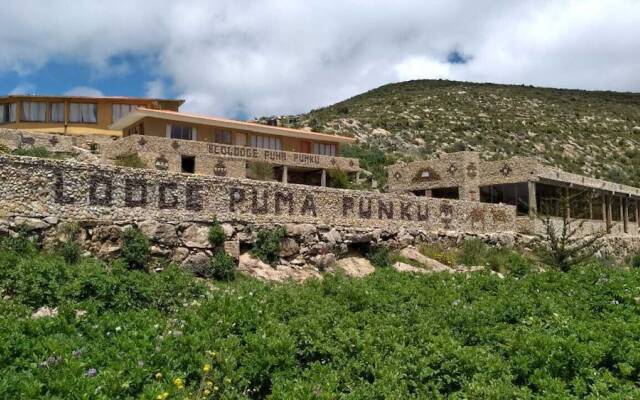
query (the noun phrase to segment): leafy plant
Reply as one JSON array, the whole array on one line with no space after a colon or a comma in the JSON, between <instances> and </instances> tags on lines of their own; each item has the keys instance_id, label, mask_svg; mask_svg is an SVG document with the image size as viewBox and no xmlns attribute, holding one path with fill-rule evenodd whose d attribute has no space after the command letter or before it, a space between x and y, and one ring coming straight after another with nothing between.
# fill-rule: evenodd
<instances>
[{"instance_id":1,"label":"leafy plant","mask_svg":"<svg viewBox=\"0 0 640 400\"><path fill-rule=\"evenodd\" d=\"M231 281L235 279L236 269L237 267L235 259L223 251L217 251L213 256L211 260L212 276L214 279L222 281Z\"/></svg>"},{"instance_id":2,"label":"leafy plant","mask_svg":"<svg viewBox=\"0 0 640 400\"><path fill-rule=\"evenodd\" d=\"M252 253L264 262L273 265L278 261L281 248L281 242L286 235L286 231L284 227L279 227L271 229L260 229L257 233L256 239L253 245Z\"/></svg>"},{"instance_id":3,"label":"leafy plant","mask_svg":"<svg viewBox=\"0 0 640 400\"><path fill-rule=\"evenodd\" d=\"M208 240L212 247L216 248L222 246L225 240L226 240L226 236L221 224L220 224L218 220L214 217L208 233Z\"/></svg>"},{"instance_id":4,"label":"leafy plant","mask_svg":"<svg viewBox=\"0 0 640 400\"><path fill-rule=\"evenodd\" d=\"M348 189L352 187L349 176L345 171L338 169L329 169L327 171L329 176L328 187Z\"/></svg>"},{"instance_id":5,"label":"leafy plant","mask_svg":"<svg viewBox=\"0 0 640 400\"><path fill-rule=\"evenodd\" d=\"M270 181L274 180L274 170L272 165L265 162L253 161L247 163L246 178L261 181Z\"/></svg>"},{"instance_id":6,"label":"leafy plant","mask_svg":"<svg viewBox=\"0 0 640 400\"><path fill-rule=\"evenodd\" d=\"M121 251L121 258L129 268L138 269L145 268L150 255L150 245L149 241L143 233L136 227L129 227L122 233L122 239L123 243Z\"/></svg>"},{"instance_id":7,"label":"leafy plant","mask_svg":"<svg viewBox=\"0 0 640 400\"><path fill-rule=\"evenodd\" d=\"M39 158L61 158L62 156L58 154L51 153L46 147L29 147L27 148L19 148L15 149L12 153L19 156L25 156Z\"/></svg>"},{"instance_id":8,"label":"leafy plant","mask_svg":"<svg viewBox=\"0 0 640 400\"><path fill-rule=\"evenodd\" d=\"M81 254L81 250L80 246L76 242L72 240L60 242L55 246L55 251L69 264L76 264L80 260Z\"/></svg>"},{"instance_id":9,"label":"leafy plant","mask_svg":"<svg viewBox=\"0 0 640 400\"><path fill-rule=\"evenodd\" d=\"M147 167L144 161L140 157L137 153L126 153L128 154L123 154L116 157L114 161L115 165L123 167L136 168L145 168Z\"/></svg>"},{"instance_id":10,"label":"leafy plant","mask_svg":"<svg viewBox=\"0 0 640 400\"><path fill-rule=\"evenodd\" d=\"M377 246L371 248L366 254L366 258L370 261L373 266L377 268L386 268L391 266L391 260L390 256L391 256L389 249L385 246Z\"/></svg>"}]
</instances>

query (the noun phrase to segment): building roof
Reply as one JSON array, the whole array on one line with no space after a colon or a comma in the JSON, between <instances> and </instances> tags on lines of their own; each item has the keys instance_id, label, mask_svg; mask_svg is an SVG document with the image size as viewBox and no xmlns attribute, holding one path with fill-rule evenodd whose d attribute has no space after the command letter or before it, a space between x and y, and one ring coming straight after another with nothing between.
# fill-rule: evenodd
<instances>
[{"instance_id":1,"label":"building roof","mask_svg":"<svg viewBox=\"0 0 640 400\"><path fill-rule=\"evenodd\" d=\"M151 117L174 121L213 126L234 129L244 130L271 135L312 139L320 141L326 141L344 143L351 143L355 141L354 138L302 130L265 125L257 123L239 121L218 117L208 116L165 110L157 110L138 107L137 109L129 113L108 127L113 130L122 130L136 123L146 117Z\"/></svg>"},{"instance_id":2,"label":"building roof","mask_svg":"<svg viewBox=\"0 0 640 400\"><path fill-rule=\"evenodd\" d=\"M11 95L0 96L0 100L13 99L23 99L27 98L42 99L54 99L85 100L98 100L121 101L147 101L170 102L177 103L181 105L186 101L182 99L173 99L151 98L139 97L117 96L97 96L53 95L23 94L18 94L14 95L10 94Z\"/></svg>"}]
</instances>

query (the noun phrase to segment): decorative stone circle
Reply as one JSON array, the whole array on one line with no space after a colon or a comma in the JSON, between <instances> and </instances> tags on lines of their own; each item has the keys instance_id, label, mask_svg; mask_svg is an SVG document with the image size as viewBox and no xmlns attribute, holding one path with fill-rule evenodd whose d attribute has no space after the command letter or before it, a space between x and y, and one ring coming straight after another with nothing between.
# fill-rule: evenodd
<instances>
[{"instance_id":1,"label":"decorative stone circle","mask_svg":"<svg viewBox=\"0 0 640 400\"><path fill-rule=\"evenodd\" d=\"M156 169L159 170L165 171L168 170L169 166L168 165L168 160L162 155L156 159L155 164Z\"/></svg>"},{"instance_id":2,"label":"decorative stone circle","mask_svg":"<svg viewBox=\"0 0 640 400\"><path fill-rule=\"evenodd\" d=\"M448 171L450 175L454 175L457 171L458 169L456 165L452 163L448 168Z\"/></svg>"},{"instance_id":3,"label":"decorative stone circle","mask_svg":"<svg viewBox=\"0 0 640 400\"><path fill-rule=\"evenodd\" d=\"M173 141L171 145L172 148L176 150L180 147L180 145L177 141Z\"/></svg>"},{"instance_id":4,"label":"decorative stone circle","mask_svg":"<svg viewBox=\"0 0 640 400\"><path fill-rule=\"evenodd\" d=\"M141 137L139 141L138 140L138 144L142 147L145 146L145 145L147 142L144 137Z\"/></svg>"},{"instance_id":5,"label":"decorative stone circle","mask_svg":"<svg viewBox=\"0 0 640 400\"><path fill-rule=\"evenodd\" d=\"M477 175L478 174L477 167L475 164L476 163L470 163L467 167L467 176L470 178L475 178Z\"/></svg>"},{"instance_id":6,"label":"decorative stone circle","mask_svg":"<svg viewBox=\"0 0 640 400\"><path fill-rule=\"evenodd\" d=\"M500 173L504 176L506 177L510 175L512 171L511 167L507 164L505 163L500 170Z\"/></svg>"},{"instance_id":7,"label":"decorative stone circle","mask_svg":"<svg viewBox=\"0 0 640 400\"><path fill-rule=\"evenodd\" d=\"M395 172L394 177L396 180L400 180L401 176L402 175L398 172Z\"/></svg>"},{"instance_id":8,"label":"decorative stone circle","mask_svg":"<svg viewBox=\"0 0 640 400\"><path fill-rule=\"evenodd\" d=\"M335 165L337 161L336 162L335 158L332 158L330 162L331 162L332 165Z\"/></svg>"},{"instance_id":9,"label":"decorative stone circle","mask_svg":"<svg viewBox=\"0 0 640 400\"><path fill-rule=\"evenodd\" d=\"M220 158L214 167L214 171L213 171L215 176L223 177L227 175L227 171L226 166L223 161Z\"/></svg>"},{"instance_id":10,"label":"decorative stone circle","mask_svg":"<svg viewBox=\"0 0 640 400\"><path fill-rule=\"evenodd\" d=\"M56 136L52 136L49 140L49 142L52 146L56 146L59 142L58 138Z\"/></svg>"}]
</instances>

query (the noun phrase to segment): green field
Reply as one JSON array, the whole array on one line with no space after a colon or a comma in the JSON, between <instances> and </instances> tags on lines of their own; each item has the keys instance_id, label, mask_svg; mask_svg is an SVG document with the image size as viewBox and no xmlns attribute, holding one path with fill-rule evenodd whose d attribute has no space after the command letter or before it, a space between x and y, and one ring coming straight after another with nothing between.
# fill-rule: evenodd
<instances>
[{"instance_id":1,"label":"green field","mask_svg":"<svg viewBox=\"0 0 640 400\"><path fill-rule=\"evenodd\" d=\"M613 268L595 264L582 266L568 273L549 272L507 275L503 280L491 273L410 275L382 267L369 278L358 280L335 275L301 285L272 285L249 279L221 283L198 280L172 266L159 273L129 270L117 262L109 265L88 258L70 266L60 256L42 253L30 247L14 243L0 251L0 284L4 298L0 304L0 399L54 398L58 399L183 398L370 399L450 398L462 399L595 398L626 399L640 397L640 269ZM44 305L58 308L58 316L32 319L32 312Z\"/></svg>"}]
</instances>

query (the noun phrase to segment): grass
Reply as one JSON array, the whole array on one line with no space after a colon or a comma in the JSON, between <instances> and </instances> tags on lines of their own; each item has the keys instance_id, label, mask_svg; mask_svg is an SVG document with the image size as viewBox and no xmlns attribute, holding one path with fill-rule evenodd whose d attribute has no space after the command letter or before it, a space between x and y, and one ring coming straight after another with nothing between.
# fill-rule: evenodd
<instances>
[{"instance_id":1,"label":"grass","mask_svg":"<svg viewBox=\"0 0 640 400\"><path fill-rule=\"evenodd\" d=\"M12 154L20 156L25 156L38 158L55 159L63 159L68 158L68 155L59 153L50 152L47 148L43 147L30 147L28 148L18 148L12 151Z\"/></svg>"},{"instance_id":2,"label":"grass","mask_svg":"<svg viewBox=\"0 0 640 400\"><path fill-rule=\"evenodd\" d=\"M135 168L146 168L145 162L141 159L137 153L130 153L117 156L114 161L115 165L124 167Z\"/></svg>"},{"instance_id":3,"label":"grass","mask_svg":"<svg viewBox=\"0 0 640 400\"><path fill-rule=\"evenodd\" d=\"M567 273L551 271L501 279L488 273L413 275L382 268L363 280L328 275L323 281L310 281L302 285L288 284L272 285L244 278L230 283L205 283L176 268L168 267L161 274L127 269L115 262L108 265L87 257L70 265L59 255L40 252L34 246L15 240L0 248L0 285L4 298L0 303L0 398L152 398L273 399L476 398L638 398L640 373L640 269L607 268L594 263ZM44 305L59 309L56 317L31 319L32 311Z\"/></svg>"}]
</instances>

